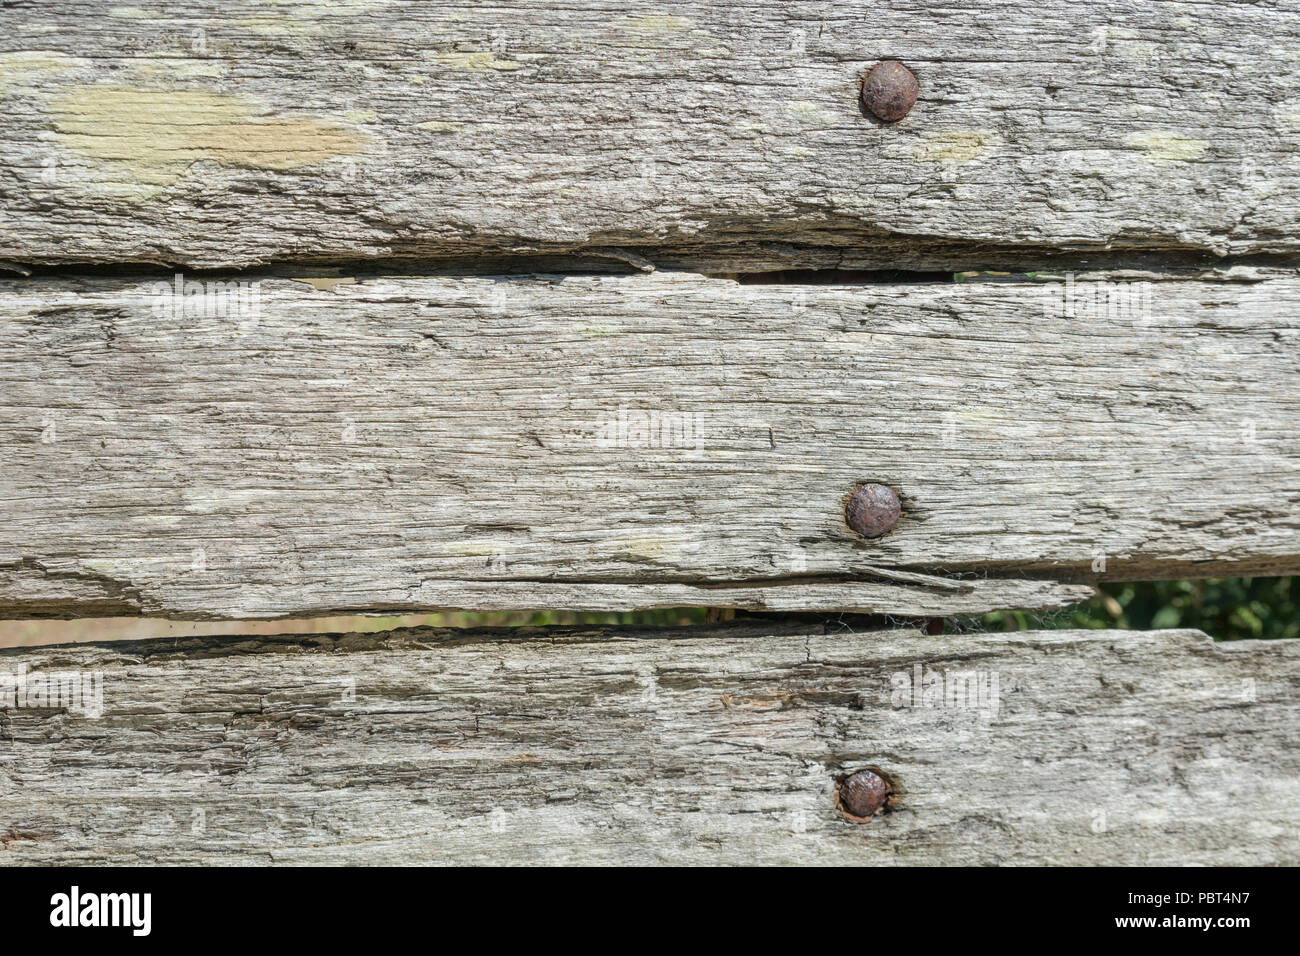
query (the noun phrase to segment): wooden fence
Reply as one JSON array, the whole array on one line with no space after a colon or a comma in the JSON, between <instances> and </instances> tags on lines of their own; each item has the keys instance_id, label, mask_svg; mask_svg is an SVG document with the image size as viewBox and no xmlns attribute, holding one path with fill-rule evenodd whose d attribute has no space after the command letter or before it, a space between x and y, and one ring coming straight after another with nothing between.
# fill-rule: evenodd
<instances>
[{"instance_id":1,"label":"wooden fence","mask_svg":"<svg viewBox=\"0 0 1300 956\"><path fill-rule=\"evenodd\" d=\"M1052 631L938 634L939 620L1009 608L1049 611L1088 599L1098 581L1293 574L1300 559L1300 12L1268 5L985 2L964 13L922 2L563 4L167 2L117 7L66 0L0 12L0 610L6 618L126 616L221 620L418 611L740 609L738 618L683 628L415 629L380 635L202 638L0 652L0 862L269 862L1300 863L1299 656L1292 641L1216 644L1199 632ZM919 95L901 120L879 120L860 95L865 72L897 58L916 76ZM869 538L846 522L846 504L864 483L889 488L900 512ZM860 781L883 788L864 816L851 813Z\"/></svg>"}]
</instances>

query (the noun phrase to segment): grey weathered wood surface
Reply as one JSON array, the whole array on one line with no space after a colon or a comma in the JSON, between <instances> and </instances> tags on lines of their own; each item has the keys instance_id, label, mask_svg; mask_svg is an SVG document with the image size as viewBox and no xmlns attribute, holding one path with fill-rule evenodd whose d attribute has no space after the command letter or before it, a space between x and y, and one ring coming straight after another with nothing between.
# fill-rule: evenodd
<instances>
[{"instance_id":1,"label":"grey weathered wood surface","mask_svg":"<svg viewBox=\"0 0 1300 956\"><path fill-rule=\"evenodd\" d=\"M0 10L0 258L20 263L147 262L223 267L282 260L570 253L719 269L730 265L971 263L1069 249L1093 252L1157 250L1214 255L1297 252L1300 208L1300 72L1293 69L1300 19L1296 3L988 2L956 10L920 0L789 2L532 3L349 3L143 2L120 6L63 0ZM916 69L923 92L910 117L887 128L860 113L856 86L863 71L882 57L898 57Z\"/></svg>"},{"instance_id":2,"label":"grey weathered wood surface","mask_svg":"<svg viewBox=\"0 0 1300 956\"><path fill-rule=\"evenodd\" d=\"M38 675L73 670L100 675L103 710L98 720L57 709L8 708L0 719L0 861L4 863L556 863L791 863L1300 864L1300 751L1284 745L1300 717L1300 643L1215 644L1197 632L1066 631L933 637L902 631L853 634L840 627L774 623L660 630L403 631L385 639L370 635L170 641L3 652L0 673ZM834 805L834 777L868 765L891 775L902 794L894 810L861 825L841 819ZM943 707L917 706L902 684L918 663L950 692L958 675L998 681L997 708L965 709L972 699L957 691Z\"/></svg>"},{"instance_id":3,"label":"grey weathered wood surface","mask_svg":"<svg viewBox=\"0 0 1300 956\"><path fill-rule=\"evenodd\" d=\"M261 282L256 310L176 314L148 278L49 276L0 282L0 616L270 617L362 610L715 607L944 617L1005 607L1056 608L1087 597L1093 580L1300 570L1300 278L1299 4L991 2L955 11L922 1L533 4L156 2L121 7L61 0L0 9L0 271L26 275L72 264L276 269L214 278ZM0 653L0 675L72 672L102 686L103 716L0 701L0 863L273 862L1300 863L1300 755L1286 745L1300 715L1300 648L1293 642L1215 645L1198 633L1049 632L924 638L914 631L852 633L844 619L821 626L789 619L677 630L409 631L373 636L185 640ZM765 288L662 272L664 266L720 274L802 267L964 270L1044 266L1153 282L1076 286L1101 297L1072 312L1058 283ZM857 78L882 57L902 58L919 74L922 98L906 120L886 127L859 112ZM900 703L894 682L918 665L946 678L998 678L997 711ZM843 498L864 479L899 488L905 516L892 536L866 543L843 527ZM879 766L901 788L894 811L857 826L834 810L834 775ZM479 277L349 275L365 259ZM594 279L570 274L593 265L659 275Z\"/></svg>"},{"instance_id":4,"label":"grey weathered wood surface","mask_svg":"<svg viewBox=\"0 0 1300 956\"><path fill-rule=\"evenodd\" d=\"M353 609L718 606L944 615L1008 606L1062 605L1089 592L1046 582L1290 571L1300 568L1300 281L1151 283L1148 309L1131 315L1061 314L1061 282L774 288L660 273L644 277L370 278L321 290L303 282L264 280L258 313L159 315L152 279L19 279L0 284L0 502L0 609L10 616L118 612L205 617L308 614ZM843 524L843 498L866 479L892 484L904 499L904 519L890 536L865 542ZM641 412L679 427L665 435L607 428Z\"/></svg>"}]
</instances>

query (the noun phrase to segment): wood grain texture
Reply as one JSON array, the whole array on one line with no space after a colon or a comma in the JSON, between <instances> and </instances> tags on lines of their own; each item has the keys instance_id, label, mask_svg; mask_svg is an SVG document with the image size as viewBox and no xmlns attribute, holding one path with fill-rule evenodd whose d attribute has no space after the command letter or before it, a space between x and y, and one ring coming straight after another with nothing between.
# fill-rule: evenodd
<instances>
[{"instance_id":1,"label":"wood grain texture","mask_svg":"<svg viewBox=\"0 0 1300 956\"><path fill-rule=\"evenodd\" d=\"M178 307L149 280L17 280L0 285L0 503L0 611L11 616L100 613L106 601L143 615L271 617L347 610L412 611L432 608L655 607L669 603L934 615L1082 599L1088 590L1019 579L1091 580L1297 571L1300 566L1299 281L1150 283L1137 313L1062 309L1063 283L770 288L661 273L646 277L370 278L321 290L300 281L264 280L255 311L203 314L199 296ZM905 505L899 528L874 542L856 537L843 522L843 500L863 480L893 485ZM1123 284L1077 285L1075 294L1134 294Z\"/></svg>"},{"instance_id":2,"label":"wood grain texture","mask_svg":"<svg viewBox=\"0 0 1300 956\"><path fill-rule=\"evenodd\" d=\"M394 634L166 641L3 652L0 671L36 685L44 674L75 672L100 683L103 710L97 719L56 707L7 707L0 715L0 863L433 863L1300 864L1300 753L1288 743L1300 714L1300 646L1295 641L1215 645L1199 632L1047 632L926 638L913 631L863 633L777 622L712 629L624 630L407 631ZM900 794L892 811L859 825L844 820L834 806L835 777L871 765L891 776ZM921 666L921 688L942 688L942 706L907 687Z\"/></svg>"},{"instance_id":3,"label":"wood grain texture","mask_svg":"<svg viewBox=\"0 0 1300 956\"><path fill-rule=\"evenodd\" d=\"M1297 252L1300 212L1300 71L1300 8L1293 2L992 2L954 10L922 0L787 2L611 3L583 0L553 6L510 0L486 6L432 2L268 3L153 0L108 8L83 0L6 4L0 34L0 258L20 263L139 262L230 268L271 261L553 253L718 270L741 261L753 266L972 263L1058 249L1096 253L1158 249L1211 256ZM906 120L888 127L861 114L858 78L884 56L906 61L920 77L921 99Z\"/></svg>"}]
</instances>

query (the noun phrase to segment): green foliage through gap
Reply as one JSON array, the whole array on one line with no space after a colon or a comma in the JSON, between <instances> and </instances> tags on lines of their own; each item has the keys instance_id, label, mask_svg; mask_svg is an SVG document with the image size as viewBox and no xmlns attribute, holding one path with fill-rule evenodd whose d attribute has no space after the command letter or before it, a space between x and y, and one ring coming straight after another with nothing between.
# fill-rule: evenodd
<instances>
[{"instance_id":1,"label":"green foliage through gap","mask_svg":"<svg viewBox=\"0 0 1300 956\"><path fill-rule=\"evenodd\" d=\"M1300 638L1300 593L1294 577L1263 577L1143 582L1102 583L1099 595L1088 602L1048 614L1019 611L1003 611L955 621L955 630L1004 631L1044 628L1105 628L1128 629L1196 628L1220 640Z\"/></svg>"}]
</instances>

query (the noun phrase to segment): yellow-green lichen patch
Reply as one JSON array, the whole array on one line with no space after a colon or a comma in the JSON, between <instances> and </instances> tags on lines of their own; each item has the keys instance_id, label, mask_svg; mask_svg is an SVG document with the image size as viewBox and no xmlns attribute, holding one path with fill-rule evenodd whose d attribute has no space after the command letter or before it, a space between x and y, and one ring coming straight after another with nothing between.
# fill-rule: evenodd
<instances>
[{"instance_id":1,"label":"yellow-green lichen patch","mask_svg":"<svg viewBox=\"0 0 1300 956\"><path fill-rule=\"evenodd\" d=\"M494 557L518 550L520 545L515 542L500 538L483 537L450 542L445 546L445 550L454 555L466 557Z\"/></svg>"},{"instance_id":2,"label":"yellow-green lichen patch","mask_svg":"<svg viewBox=\"0 0 1300 956\"><path fill-rule=\"evenodd\" d=\"M440 65L449 69L469 71L480 71L487 70L510 71L519 69L520 65L515 61L498 58L493 51L460 51L456 52L434 54L431 58Z\"/></svg>"},{"instance_id":3,"label":"yellow-green lichen patch","mask_svg":"<svg viewBox=\"0 0 1300 956\"><path fill-rule=\"evenodd\" d=\"M51 76L76 70L90 68L89 60L56 52L38 51L21 51L0 54L0 96L38 86Z\"/></svg>"},{"instance_id":4,"label":"yellow-green lichen patch","mask_svg":"<svg viewBox=\"0 0 1300 956\"><path fill-rule=\"evenodd\" d=\"M622 28L639 32L652 33L674 33L686 31L693 26L693 21L685 17L670 15L660 15L656 14L633 17L625 17L618 23Z\"/></svg>"},{"instance_id":5,"label":"yellow-green lichen patch","mask_svg":"<svg viewBox=\"0 0 1300 956\"><path fill-rule=\"evenodd\" d=\"M1190 138L1165 130L1158 130L1132 134L1126 138L1126 144L1144 151L1148 159L1160 162L1193 161L1200 158L1208 147L1208 142Z\"/></svg>"},{"instance_id":6,"label":"yellow-green lichen patch","mask_svg":"<svg viewBox=\"0 0 1300 956\"><path fill-rule=\"evenodd\" d=\"M205 160L225 165L278 170L296 169L363 152L368 141L365 135L334 119L319 117L258 115L259 107L245 100L224 94L196 91L166 91L104 86L87 86L67 90L50 102L50 118L61 145L70 151L112 164L132 184L160 187L176 182L192 163Z\"/></svg>"},{"instance_id":7,"label":"yellow-green lichen patch","mask_svg":"<svg viewBox=\"0 0 1300 956\"><path fill-rule=\"evenodd\" d=\"M656 560L662 557L669 548L670 540L661 537L645 536L631 536L622 538L618 542L618 548L619 552L635 558L647 560Z\"/></svg>"},{"instance_id":8,"label":"yellow-green lichen patch","mask_svg":"<svg viewBox=\"0 0 1300 956\"><path fill-rule=\"evenodd\" d=\"M819 104L805 101L795 101L787 104L788 111L802 118L820 125L830 125L840 121L843 117Z\"/></svg>"},{"instance_id":9,"label":"yellow-green lichen patch","mask_svg":"<svg viewBox=\"0 0 1300 956\"><path fill-rule=\"evenodd\" d=\"M435 121L430 121L422 123L416 124L414 128L424 131L442 134L448 134L457 132L463 124L457 122Z\"/></svg>"},{"instance_id":10,"label":"yellow-green lichen patch","mask_svg":"<svg viewBox=\"0 0 1300 956\"><path fill-rule=\"evenodd\" d=\"M923 137L914 149L914 157L920 161L959 164L971 162L981 159L987 152L990 136L987 131L957 130L929 134Z\"/></svg>"},{"instance_id":11,"label":"yellow-green lichen patch","mask_svg":"<svg viewBox=\"0 0 1300 956\"><path fill-rule=\"evenodd\" d=\"M314 118L274 118L214 126L197 134L192 142L212 159L223 164L284 170L319 164L333 158L354 155L361 151L364 141L359 134L341 124Z\"/></svg>"},{"instance_id":12,"label":"yellow-green lichen patch","mask_svg":"<svg viewBox=\"0 0 1300 956\"><path fill-rule=\"evenodd\" d=\"M207 79L221 77L226 71L225 63L213 60L185 60L160 58L152 62L131 61L130 66L131 71L139 76L159 77L169 80L194 78Z\"/></svg>"}]
</instances>

